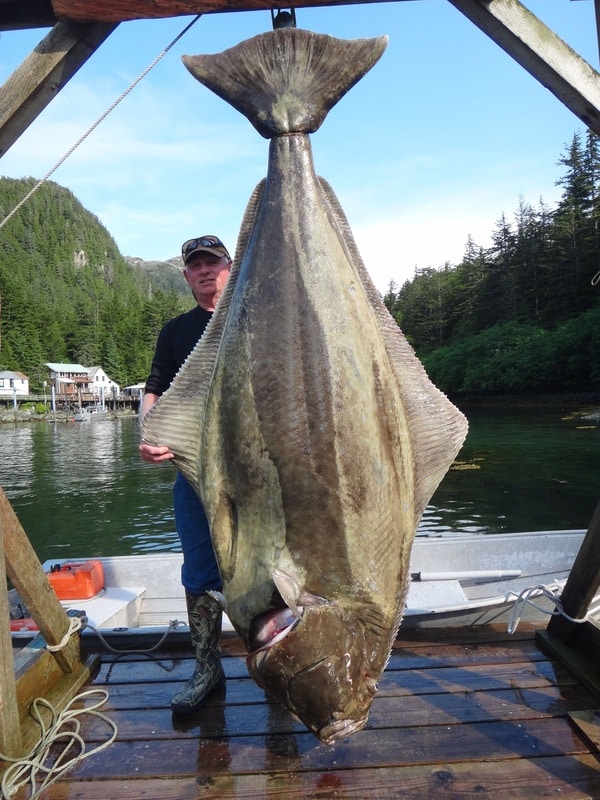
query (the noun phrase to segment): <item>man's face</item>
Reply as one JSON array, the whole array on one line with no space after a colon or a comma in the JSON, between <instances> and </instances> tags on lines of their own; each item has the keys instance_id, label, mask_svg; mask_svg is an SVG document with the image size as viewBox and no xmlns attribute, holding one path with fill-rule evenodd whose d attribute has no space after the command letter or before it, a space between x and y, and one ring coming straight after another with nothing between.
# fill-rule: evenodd
<instances>
[{"instance_id":1,"label":"man's face","mask_svg":"<svg viewBox=\"0 0 600 800\"><path fill-rule=\"evenodd\" d=\"M198 304L209 310L214 310L216 303L228 280L230 269L230 261L225 257L219 257L207 252L199 252L189 260L184 270L184 275Z\"/></svg>"}]
</instances>

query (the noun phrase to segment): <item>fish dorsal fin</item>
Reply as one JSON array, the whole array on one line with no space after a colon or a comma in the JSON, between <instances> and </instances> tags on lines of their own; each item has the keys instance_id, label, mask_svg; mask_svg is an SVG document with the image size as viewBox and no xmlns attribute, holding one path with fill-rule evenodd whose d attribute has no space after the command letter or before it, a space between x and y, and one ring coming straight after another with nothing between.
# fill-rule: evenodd
<instances>
[{"instance_id":1,"label":"fish dorsal fin","mask_svg":"<svg viewBox=\"0 0 600 800\"><path fill-rule=\"evenodd\" d=\"M348 250L377 318L388 355L398 383L413 447L415 483L415 528L418 523L430 499L461 447L467 434L468 424L465 417L431 381L421 363L383 302L365 267L353 237L348 221L333 190L326 180L319 177L319 181L341 234L341 241ZM440 447L440 442L445 442L447 447Z\"/></svg>"},{"instance_id":2,"label":"fish dorsal fin","mask_svg":"<svg viewBox=\"0 0 600 800\"><path fill-rule=\"evenodd\" d=\"M247 117L260 134L266 138L292 133L311 133L317 130L330 110L353 85L379 60L387 45L387 36L367 39L345 40L296 28L272 30L244 41L222 53L182 57L183 63L194 77Z\"/></svg>"},{"instance_id":3,"label":"fish dorsal fin","mask_svg":"<svg viewBox=\"0 0 600 800\"><path fill-rule=\"evenodd\" d=\"M240 229L235 256L229 279L215 311L201 338L178 372L170 387L145 416L141 426L143 439L151 445L167 445L175 455L174 464L185 476L194 488L199 492L198 457L198 442L201 441L205 407L214 370L218 357L228 313L236 283L265 183L264 178L256 187L247 205Z\"/></svg>"},{"instance_id":4,"label":"fish dorsal fin","mask_svg":"<svg viewBox=\"0 0 600 800\"><path fill-rule=\"evenodd\" d=\"M234 264L241 265L248 246L248 242L253 229L258 208L260 204L264 191L266 181L263 177L256 186L247 204L240 228L235 253Z\"/></svg>"}]
</instances>

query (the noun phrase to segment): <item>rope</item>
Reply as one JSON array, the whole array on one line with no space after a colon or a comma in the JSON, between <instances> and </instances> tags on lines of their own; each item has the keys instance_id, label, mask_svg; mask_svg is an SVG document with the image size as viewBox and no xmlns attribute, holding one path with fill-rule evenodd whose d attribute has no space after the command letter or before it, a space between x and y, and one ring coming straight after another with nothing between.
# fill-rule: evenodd
<instances>
[{"instance_id":1,"label":"rope","mask_svg":"<svg viewBox=\"0 0 600 800\"><path fill-rule=\"evenodd\" d=\"M185 624L178 620L171 620L166 630L158 642L153 647L146 649L118 649L113 647L108 643L103 635L94 627L88 624L85 626L96 634L105 648L109 651L116 654L150 654L159 648L171 632L172 631Z\"/></svg>"},{"instance_id":2,"label":"rope","mask_svg":"<svg viewBox=\"0 0 600 800\"><path fill-rule=\"evenodd\" d=\"M56 645L52 645L46 644L46 649L51 652L57 652L64 648L68 642L72 634L81 629L82 625L81 619L77 617L72 617L70 620L70 624L68 629L61 641L61 642Z\"/></svg>"},{"instance_id":3,"label":"rope","mask_svg":"<svg viewBox=\"0 0 600 800\"><path fill-rule=\"evenodd\" d=\"M202 14L198 14L175 38L112 104L90 127L80 138L38 182L34 186L13 209L0 223L0 230L30 198L54 173L70 156L75 150L117 106L141 81L200 18Z\"/></svg>"},{"instance_id":4,"label":"rope","mask_svg":"<svg viewBox=\"0 0 600 800\"><path fill-rule=\"evenodd\" d=\"M596 286L599 282L600 284L600 271L598 271L592 279L591 281L591 285Z\"/></svg>"},{"instance_id":5,"label":"rope","mask_svg":"<svg viewBox=\"0 0 600 800\"><path fill-rule=\"evenodd\" d=\"M20 788L28 784L31 792L30 800L40 797L41 793L62 776L66 771L87 758L105 749L115 741L117 734L117 725L98 709L108 700L108 694L105 690L97 689L84 692L73 698L59 715L48 701L42 698L35 698L29 711L40 726L42 733L39 741L25 758L20 759L12 758L0 753L0 759L11 763L3 775L1 787L3 798L9 798L15 795ZM79 718L86 714L104 721L112 731L107 740L91 749L86 751L86 744L80 732L81 726ZM93 695L99 695L100 699L88 708L72 709L73 704ZM46 708L50 713L50 724L47 728L40 707ZM57 754L59 743L61 749Z\"/></svg>"},{"instance_id":6,"label":"rope","mask_svg":"<svg viewBox=\"0 0 600 800\"><path fill-rule=\"evenodd\" d=\"M512 634L516 631L525 607L528 604L540 612L553 616L561 615L571 622L579 624L587 622L595 610L590 608L584 618L575 618L570 616L563 608L560 598L562 587L557 583L546 585L540 585L523 589L517 596L515 592L509 592L509 596L515 594L517 598L514 604L508 624L508 633ZM555 606L553 610L542 607L531 600L532 595L539 596L543 596L550 600Z\"/></svg>"}]
</instances>

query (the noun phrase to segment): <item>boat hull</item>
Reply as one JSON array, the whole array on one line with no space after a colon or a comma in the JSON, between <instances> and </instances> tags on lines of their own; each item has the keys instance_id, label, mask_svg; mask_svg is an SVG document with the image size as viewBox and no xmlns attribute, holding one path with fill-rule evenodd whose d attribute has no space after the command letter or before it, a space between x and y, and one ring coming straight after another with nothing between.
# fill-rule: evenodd
<instances>
[{"instance_id":1,"label":"boat hull","mask_svg":"<svg viewBox=\"0 0 600 800\"><path fill-rule=\"evenodd\" d=\"M489 534L418 536L413 545L410 565L412 578L405 613L399 633L412 629L507 624L518 616L521 621L547 623L554 604L539 594L533 598L535 605L528 603L515 611L515 602L523 590L564 585L585 535L585 530L559 530L508 534ZM70 611L84 611L90 626L83 631L84 638L95 635L92 626L105 637L127 638L154 635L187 633L187 618L184 594L180 583L181 553L161 554L119 556L102 558L105 586L95 597L63 601L63 606ZM25 629L11 632L14 638L31 638L36 631ZM225 616L224 631L234 630ZM47 572L56 564L55 560L43 565Z\"/></svg>"}]
</instances>

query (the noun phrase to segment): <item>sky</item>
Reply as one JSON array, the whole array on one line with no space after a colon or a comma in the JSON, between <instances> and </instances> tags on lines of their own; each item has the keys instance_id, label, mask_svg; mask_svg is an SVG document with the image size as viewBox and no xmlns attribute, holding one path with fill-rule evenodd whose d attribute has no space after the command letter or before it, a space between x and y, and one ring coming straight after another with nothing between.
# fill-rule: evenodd
<instances>
[{"instance_id":1,"label":"sky","mask_svg":"<svg viewBox=\"0 0 600 800\"><path fill-rule=\"evenodd\" d=\"M540 201L553 208L562 194L556 182L565 172L558 162L577 132L585 134L585 126L576 116L446 0L407 0L400 2L297 10L297 26L345 39L387 35L390 43L380 61L330 112L320 130L311 136L316 171L332 185L347 216L365 264L380 293L411 279L417 269L461 263L469 236L478 246L487 247L503 213L510 222L521 201L537 207ZM216 53L273 28L268 10L205 15L171 48L171 43L194 18L123 22L0 160L0 176L43 178L167 48L168 52L53 173L49 179L71 190L85 208L96 215L113 236L122 254L147 260L167 260L179 254L181 242L197 235L216 233L233 252L244 210L254 186L266 174L268 144L242 115L195 80L181 63L181 54ZM593 0L525 0L524 4L595 68L599 67ZM0 79L3 83L49 31L41 29L0 34Z\"/></svg>"}]
</instances>

